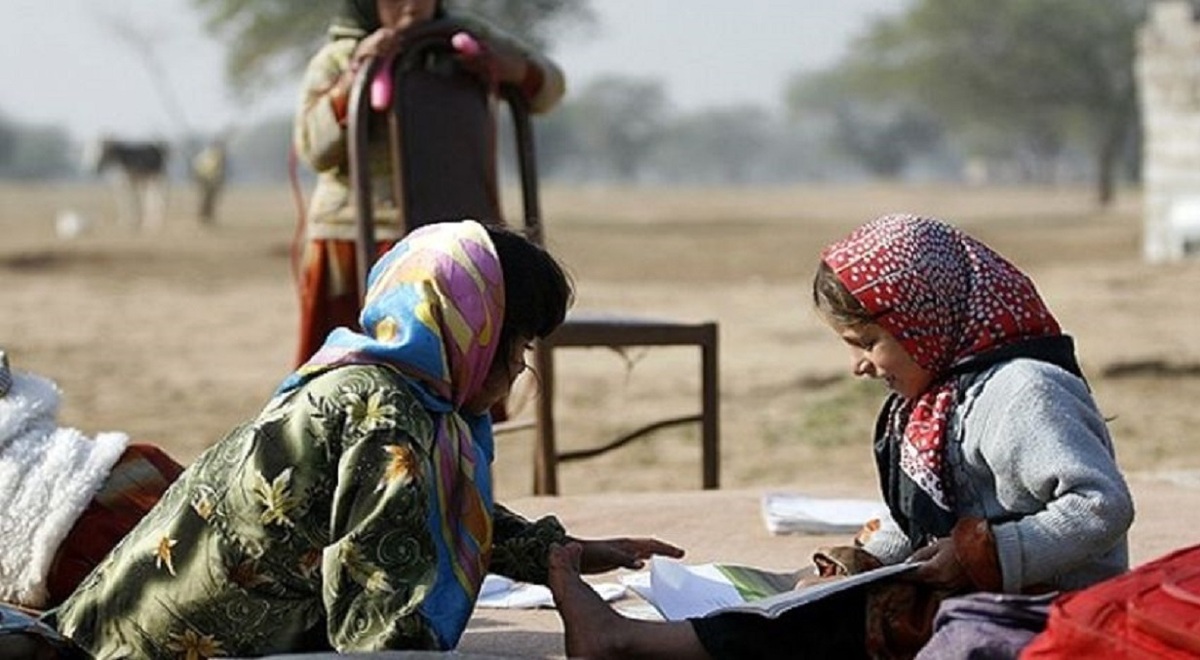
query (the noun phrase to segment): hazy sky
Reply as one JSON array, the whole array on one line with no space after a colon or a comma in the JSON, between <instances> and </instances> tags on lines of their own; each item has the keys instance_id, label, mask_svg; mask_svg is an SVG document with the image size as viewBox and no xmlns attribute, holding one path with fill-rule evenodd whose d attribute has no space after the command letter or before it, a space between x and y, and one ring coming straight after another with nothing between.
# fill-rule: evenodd
<instances>
[{"instance_id":1,"label":"hazy sky","mask_svg":"<svg viewBox=\"0 0 1200 660\"><path fill-rule=\"evenodd\" d=\"M224 90L222 46L205 36L187 0L4 0L4 19L0 24L0 112L19 121L66 126L76 138L88 138L104 131L130 138L178 137L186 128L212 132L230 123L249 123L269 115L290 114L295 87L286 85L248 107L236 104ZM900 11L906 0L593 0L601 22L594 35L559 44L553 54L567 72L570 86L577 89L599 74L609 72L662 79L675 106L685 110L714 105L750 102L777 108L789 73L826 66L841 56L849 38L860 33L871 18ZM148 45L138 45L129 35L156 35Z\"/></svg>"}]
</instances>

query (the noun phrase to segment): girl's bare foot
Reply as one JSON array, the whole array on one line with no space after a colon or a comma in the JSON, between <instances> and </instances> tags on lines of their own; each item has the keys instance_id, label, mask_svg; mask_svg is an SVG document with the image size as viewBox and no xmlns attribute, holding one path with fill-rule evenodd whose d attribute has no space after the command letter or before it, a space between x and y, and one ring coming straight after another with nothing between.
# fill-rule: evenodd
<instances>
[{"instance_id":1,"label":"girl's bare foot","mask_svg":"<svg viewBox=\"0 0 1200 660\"><path fill-rule=\"evenodd\" d=\"M684 621L665 622L641 621L624 617L610 607L580 576L581 545L570 543L565 546L553 546L550 550L548 584L564 624L566 653L569 657L596 660L642 658L668 658L672 660L710 660L710 656L701 644L690 622Z\"/></svg>"},{"instance_id":2,"label":"girl's bare foot","mask_svg":"<svg viewBox=\"0 0 1200 660\"><path fill-rule=\"evenodd\" d=\"M580 569L581 546L575 542L563 546L555 545L550 549L548 584L564 625L566 652L569 657L596 660L619 657L620 641L623 637L621 629L630 622L610 608L597 593L581 578Z\"/></svg>"}]
</instances>

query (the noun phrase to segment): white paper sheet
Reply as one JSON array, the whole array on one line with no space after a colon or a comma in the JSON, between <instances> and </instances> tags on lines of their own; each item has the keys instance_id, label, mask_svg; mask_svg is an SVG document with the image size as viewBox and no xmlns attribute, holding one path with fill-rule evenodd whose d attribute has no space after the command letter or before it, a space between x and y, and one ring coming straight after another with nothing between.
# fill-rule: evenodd
<instances>
[{"instance_id":1,"label":"white paper sheet","mask_svg":"<svg viewBox=\"0 0 1200 660\"><path fill-rule=\"evenodd\" d=\"M712 564L688 566L673 560L654 557L651 561L650 575L651 585L655 605L668 620L679 620L702 615L720 608L745 603L744 599L733 584Z\"/></svg>"},{"instance_id":2,"label":"white paper sheet","mask_svg":"<svg viewBox=\"0 0 1200 660\"><path fill-rule=\"evenodd\" d=\"M489 573L484 579L477 602L477 607L486 608L515 609L527 609L543 607L554 608L554 602L550 591L546 586L514 581L505 577ZM606 601L612 601L626 594L626 586L615 583L588 583Z\"/></svg>"},{"instance_id":3,"label":"white paper sheet","mask_svg":"<svg viewBox=\"0 0 1200 660\"><path fill-rule=\"evenodd\" d=\"M820 498L796 493L765 493L762 498L762 514L768 530L771 534L803 533L822 534L856 533L869 520L885 514L887 509L882 502L868 499Z\"/></svg>"}]
</instances>

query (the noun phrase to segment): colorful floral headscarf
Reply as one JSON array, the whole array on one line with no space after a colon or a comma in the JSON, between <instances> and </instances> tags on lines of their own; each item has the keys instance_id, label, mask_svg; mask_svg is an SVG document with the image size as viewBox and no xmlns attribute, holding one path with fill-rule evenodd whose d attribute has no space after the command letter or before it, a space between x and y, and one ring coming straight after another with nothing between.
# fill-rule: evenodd
<instances>
[{"instance_id":1,"label":"colorful floral headscarf","mask_svg":"<svg viewBox=\"0 0 1200 660\"><path fill-rule=\"evenodd\" d=\"M953 500L944 463L944 448L948 419L958 399L958 379L950 377L958 367L978 356L1024 340L1062 335L1059 324L1043 302L1031 280L996 252L954 227L936 219L905 215L887 215L868 223L823 251L822 256L843 284L887 332L894 336L918 365L935 374L934 385L914 400L897 400L887 419L886 437L899 444L899 468L943 511L953 512Z\"/></svg>"},{"instance_id":2,"label":"colorful floral headscarf","mask_svg":"<svg viewBox=\"0 0 1200 660\"><path fill-rule=\"evenodd\" d=\"M280 393L293 390L316 375L349 364L384 364L401 372L434 420L436 431L432 461L438 490L431 494L429 525L438 553L438 576L422 607L441 639L452 647L464 629L486 570L491 548L493 502L491 480L493 445L490 417L464 413L460 407L481 388L497 350L505 306L503 276L496 251L483 225L469 221L430 224L413 231L375 264L368 279L368 290L360 321L365 334L341 327L331 332L323 347L279 388Z\"/></svg>"}]
</instances>

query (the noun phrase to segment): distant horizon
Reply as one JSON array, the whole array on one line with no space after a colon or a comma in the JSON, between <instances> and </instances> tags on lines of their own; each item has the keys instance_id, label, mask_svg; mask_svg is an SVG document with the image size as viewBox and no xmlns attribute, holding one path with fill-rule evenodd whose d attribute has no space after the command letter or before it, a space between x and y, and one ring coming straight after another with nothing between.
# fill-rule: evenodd
<instances>
[{"instance_id":1,"label":"distant horizon","mask_svg":"<svg viewBox=\"0 0 1200 660\"><path fill-rule=\"evenodd\" d=\"M285 83L248 107L240 106L224 85L224 48L204 32L188 0L158 0L151 8L135 0L110 0L100 7L85 0L68 0L67 7L38 0L11 0L10 20L0 24L0 37L22 56L0 60L4 80L15 81L0 89L0 113L14 122L67 130L74 141L86 141L104 134L130 139L170 139L216 132L230 125L244 126L291 114L296 92ZM570 92L605 74L661 79L675 108L684 112L721 105L754 104L773 111L781 108L785 82L792 73L831 66L841 55L849 39L864 31L870 18L902 10L906 0L820 0L782 5L772 0L744 0L736 4L714 0L691 0L685 13L674 0L596 0L593 4L600 22L593 36L557 44L550 54L567 71ZM146 52L173 64L156 68L146 65ZM150 42L137 45L120 35L156 35ZM29 62L38 62L38 75L29 73Z\"/></svg>"}]
</instances>

